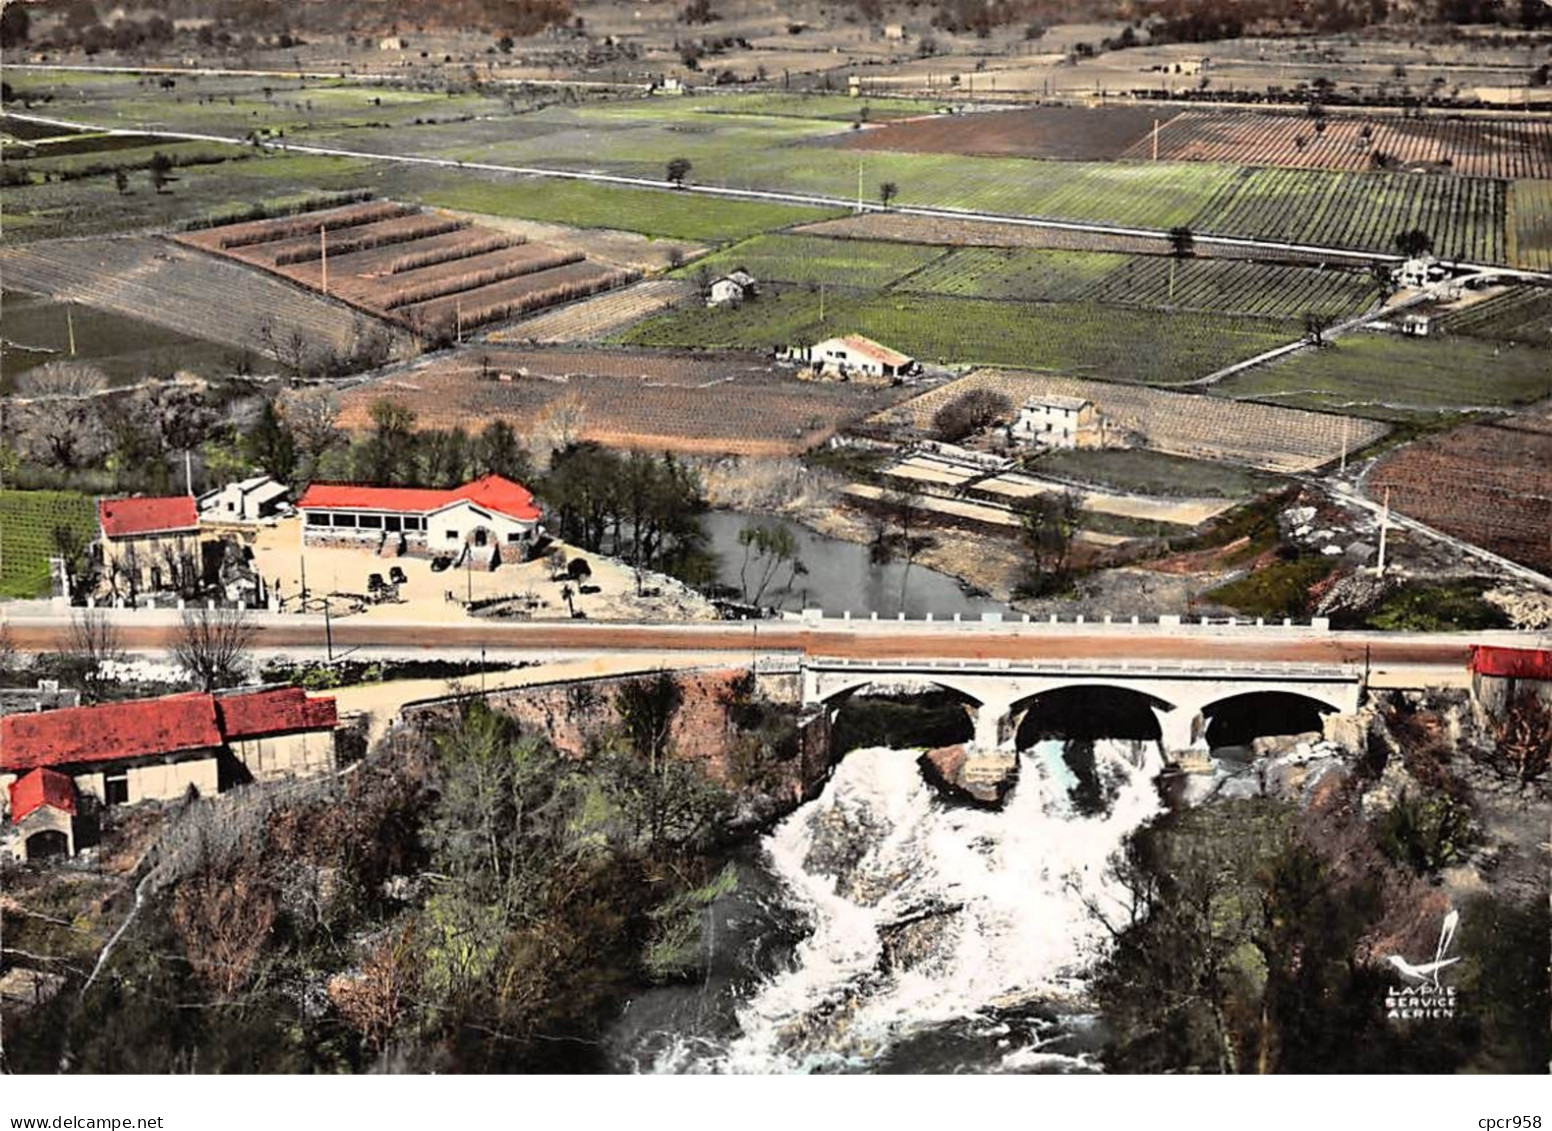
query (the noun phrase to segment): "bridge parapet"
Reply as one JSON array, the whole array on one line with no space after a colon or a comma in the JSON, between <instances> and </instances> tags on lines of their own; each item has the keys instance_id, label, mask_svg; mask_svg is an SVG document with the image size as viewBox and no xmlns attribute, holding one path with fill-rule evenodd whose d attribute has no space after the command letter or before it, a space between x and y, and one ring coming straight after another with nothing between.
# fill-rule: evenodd
<instances>
[{"instance_id":1,"label":"bridge parapet","mask_svg":"<svg viewBox=\"0 0 1552 1131\"><path fill-rule=\"evenodd\" d=\"M1316 617L1307 620L1204 616L1191 618L1172 615L1153 617L1104 615L1090 618L1082 614L1066 618L1053 614L1043 618L1030 615L988 612L972 615L957 613L942 615L929 612L920 617L909 617L904 613L884 617L876 612L859 613L848 610L833 615L820 608L806 608L800 611L783 611L782 620L819 628L852 628L864 623L870 627L907 626L917 631L923 627L981 629L992 627L1089 633L1096 630L1189 632L1237 630L1283 634L1290 632L1323 633L1331 631L1330 618Z\"/></svg>"}]
</instances>

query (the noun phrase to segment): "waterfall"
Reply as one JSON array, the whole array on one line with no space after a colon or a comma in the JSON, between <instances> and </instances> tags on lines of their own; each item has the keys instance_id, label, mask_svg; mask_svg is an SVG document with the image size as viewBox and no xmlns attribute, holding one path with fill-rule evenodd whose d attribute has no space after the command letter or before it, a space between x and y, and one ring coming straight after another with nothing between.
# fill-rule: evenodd
<instances>
[{"instance_id":1,"label":"waterfall","mask_svg":"<svg viewBox=\"0 0 1552 1131\"><path fill-rule=\"evenodd\" d=\"M1035 1003L1080 1010L1083 975L1109 937L1090 907L1121 906L1107 863L1127 835L1161 808L1153 782L1162 764L1156 744L1103 740L1095 743L1096 768L1107 784L1108 806L1094 816L1082 816L1070 799L1074 779L1063 761L1061 741L1045 742L1023 754L1020 780L1001 812L945 804L922 778L914 751L863 749L845 755L821 796L793 813L766 838L765 859L786 901L802 913L812 931L796 947L785 968L760 979L736 1007L737 1035L726 1041L678 1043L657 1058L655 1068L666 1071L787 1072L864 1069L903 1040L944 1027L981 1022L992 1028L998 1012ZM997 1068L1055 1070L1075 1066L1068 1058L1040 1051L1039 1042L1008 1048Z\"/></svg>"}]
</instances>

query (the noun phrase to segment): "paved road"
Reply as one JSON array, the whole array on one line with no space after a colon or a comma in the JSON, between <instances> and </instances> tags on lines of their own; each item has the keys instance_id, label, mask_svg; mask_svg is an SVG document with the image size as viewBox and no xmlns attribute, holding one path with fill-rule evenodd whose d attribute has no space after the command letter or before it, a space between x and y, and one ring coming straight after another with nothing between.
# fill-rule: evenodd
<instances>
[{"instance_id":1,"label":"paved road","mask_svg":"<svg viewBox=\"0 0 1552 1131\"><path fill-rule=\"evenodd\" d=\"M692 184L672 190L664 181L652 178L398 154L387 154L269 139L261 141L263 149L315 155L586 182L717 197L859 211L888 211L901 215L940 220L969 221L1138 238L1169 239L1167 230L934 207L892 205L887 209L875 202L805 193ZM1399 262L1403 257L1348 248L1257 239L1195 234L1195 245L1252 249L1275 253L1296 253L1332 257L1360 256L1371 261ZM158 129L128 128L53 117L15 113L12 117L45 125L128 136L154 137L249 146L251 141L222 135ZM1459 262L1456 268L1529 282L1552 283L1552 275L1494 265Z\"/></svg>"},{"instance_id":2,"label":"paved road","mask_svg":"<svg viewBox=\"0 0 1552 1131\"><path fill-rule=\"evenodd\" d=\"M995 627L880 623L851 628L784 622L708 624L498 624L402 625L334 620L331 629L335 651L358 647L375 655L487 651L491 654L686 652L748 655L785 652L863 659L1040 659L1086 661L1191 661L1204 663L1345 663L1463 670L1471 641L1490 639L1529 647L1537 642L1526 634L1501 633L1437 636L1373 633L1322 633L1299 629L1233 630L1193 626L1165 630L1153 625L1100 627L1009 625ZM260 619L254 647L267 650L325 651L325 626L313 618ZM120 618L123 647L132 651L165 651L179 635L177 620L166 616L151 623L132 623L131 615ZM69 622L14 619L10 631L18 650L54 651L69 645Z\"/></svg>"}]
</instances>

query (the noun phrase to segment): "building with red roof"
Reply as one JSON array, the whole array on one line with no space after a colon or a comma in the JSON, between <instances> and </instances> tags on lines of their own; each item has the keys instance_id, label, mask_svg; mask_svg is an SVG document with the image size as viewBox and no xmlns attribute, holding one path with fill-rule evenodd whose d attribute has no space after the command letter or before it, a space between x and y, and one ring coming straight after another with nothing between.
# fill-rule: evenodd
<instances>
[{"instance_id":1,"label":"building with red roof","mask_svg":"<svg viewBox=\"0 0 1552 1131\"><path fill-rule=\"evenodd\" d=\"M333 697L312 697L298 687L218 694L198 693L4 716L0 721L0 785L7 786L11 852L24 858L55 850L58 841L51 836L32 844L35 833L60 831L61 817L29 819L44 808L74 818L77 796L87 796L100 805L131 804L146 800L177 800L192 790L205 796L237 784L313 775L333 769L337 709ZM69 826L69 851L74 852L74 825Z\"/></svg>"},{"instance_id":2,"label":"building with red roof","mask_svg":"<svg viewBox=\"0 0 1552 1131\"><path fill-rule=\"evenodd\" d=\"M794 352L792 356L812 364L815 369L845 377L859 376L895 380L915 373L919 367L915 359L863 336L854 334L825 340Z\"/></svg>"},{"instance_id":3,"label":"building with red roof","mask_svg":"<svg viewBox=\"0 0 1552 1131\"><path fill-rule=\"evenodd\" d=\"M1472 674L1472 685L1475 702L1490 716L1501 718L1512 703L1525 694L1535 696L1552 709L1552 650L1479 645L1471 645L1468 667Z\"/></svg>"},{"instance_id":4,"label":"building with red roof","mask_svg":"<svg viewBox=\"0 0 1552 1131\"><path fill-rule=\"evenodd\" d=\"M178 584L182 570L199 568L199 522L195 499L190 495L99 499L98 510L100 534L99 549L104 575L111 587L128 589L132 593L148 588L154 590Z\"/></svg>"},{"instance_id":5,"label":"building with red roof","mask_svg":"<svg viewBox=\"0 0 1552 1131\"><path fill-rule=\"evenodd\" d=\"M398 488L340 484L312 484L296 505L303 513L304 544L353 546L416 556L473 555L494 566L506 552L520 558L540 531L541 511L528 488L497 475L488 475L453 489Z\"/></svg>"},{"instance_id":6,"label":"building with red roof","mask_svg":"<svg viewBox=\"0 0 1552 1131\"><path fill-rule=\"evenodd\" d=\"M17 831L23 859L74 855L75 837L76 793L73 778L50 769L38 768L30 771L9 785L9 812Z\"/></svg>"}]
</instances>

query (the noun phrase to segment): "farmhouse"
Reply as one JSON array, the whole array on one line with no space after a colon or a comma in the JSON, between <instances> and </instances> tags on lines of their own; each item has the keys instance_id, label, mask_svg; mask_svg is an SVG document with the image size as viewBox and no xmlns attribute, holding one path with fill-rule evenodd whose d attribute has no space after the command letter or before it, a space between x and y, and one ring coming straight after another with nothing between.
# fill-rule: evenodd
<instances>
[{"instance_id":1,"label":"farmhouse","mask_svg":"<svg viewBox=\"0 0 1552 1131\"><path fill-rule=\"evenodd\" d=\"M917 372L919 367L915 359L859 335L849 335L843 337L828 339L806 348L795 351L792 356L811 364L820 372L845 378L856 375L890 379L897 379Z\"/></svg>"},{"instance_id":2,"label":"farmhouse","mask_svg":"<svg viewBox=\"0 0 1552 1131\"><path fill-rule=\"evenodd\" d=\"M100 500L98 504L100 536L97 548L104 574L112 584L122 581L133 591L149 586L153 591L176 582L176 576L185 569L196 568L199 558L198 517L195 500L191 495Z\"/></svg>"},{"instance_id":3,"label":"farmhouse","mask_svg":"<svg viewBox=\"0 0 1552 1131\"><path fill-rule=\"evenodd\" d=\"M1443 280L1448 273L1445 267L1431 254L1405 260L1397 269L1394 276L1397 286L1403 289L1422 289Z\"/></svg>"},{"instance_id":4,"label":"farmhouse","mask_svg":"<svg viewBox=\"0 0 1552 1131\"><path fill-rule=\"evenodd\" d=\"M365 548L386 555L436 556L453 555L461 566L466 557L490 569L501 561L504 546L509 560L519 560L541 531L541 513L530 492L519 484L496 475L489 475L454 489L389 488L338 484L312 484L296 505L303 513L303 544L330 545Z\"/></svg>"},{"instance_id":5,"label":"farmhouse","mask_svg":"<svg viewBox=\"0 0 1552 1131\"><path fill-rule=\"evenodd\" d=\"M1010 435L1013 440L1044 447L1071 448L1100 446L1102 441L1099 417L1093 402L1082 397L1041 393L1026 400L1010 429Z\"/></svg>"},{"instance_id":6,"label":"farmhouse","mask_svg":"<svg viewBox=\"0 0 1552 1131\"><path fill-rule=\"evenodd\" d=\"M219 695L192 693L152 699L0 717L0 784L5 786L10 827L5 836L6 850L20 859L75 854L82 810L151 800L174 801L193 791L204 796L243 782L313 775L333 769L337 711L333 698L311 698L300 687Z\"/></svg>"},{"instance_id":7,"label":"farmhouse","mask_svg":"<svg viewBox=\"0 0 1552 1131\"><path fill-rule=\"evenodd\" d=\"M199 496L197 502L200 522L220 522L253 523L282 513L286 508L287 488L267 475L260 475L232 483Z\"/></svg>"},{"instance_id":8,"label":"farmhouse","mask_svg":"<svg viewBox=\"0 0 1552 1131\"><path fill-rule=\"evenodd\" d=\"M707 301L708 306L736 305L756 295L756 280L747 271L736 270L729 274L716 279L710 285Z\"/></svg>"}]
</instances>

